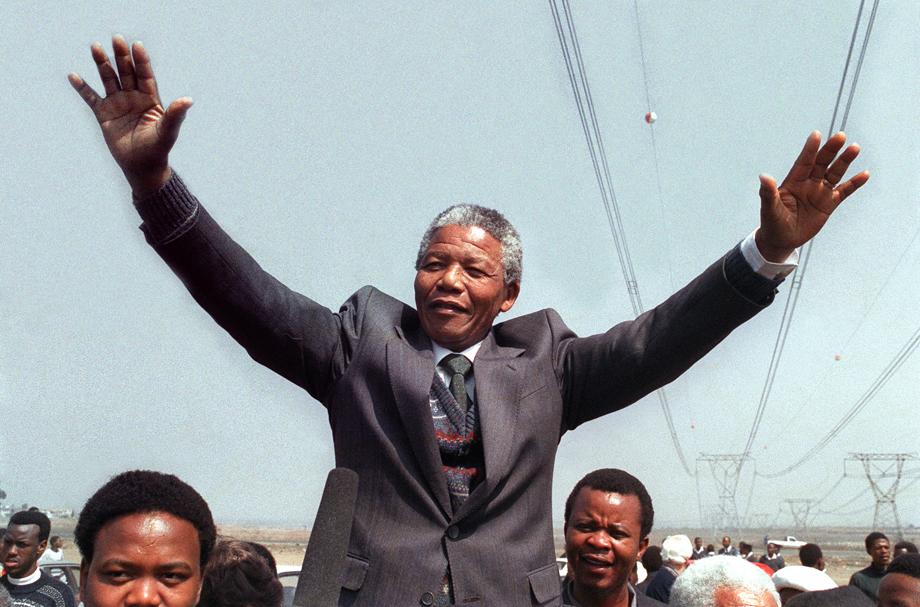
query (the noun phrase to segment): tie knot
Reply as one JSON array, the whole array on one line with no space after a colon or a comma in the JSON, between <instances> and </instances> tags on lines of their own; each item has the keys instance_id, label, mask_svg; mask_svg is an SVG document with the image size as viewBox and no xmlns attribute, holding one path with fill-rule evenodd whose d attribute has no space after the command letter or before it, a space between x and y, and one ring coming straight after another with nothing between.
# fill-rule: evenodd
<instances>
[{"instance_id":1,"label":"tie knot","mask_svg":"<svg viewBox=\"0 0 920 607\"><path fill-rule=\"evenodd\" d=\"M463 355L459 354L450 354L442 359L442 365L452 372L452 374L464 376L468 372L472 365L472 362Z\"/></svg>"}]
</instances>

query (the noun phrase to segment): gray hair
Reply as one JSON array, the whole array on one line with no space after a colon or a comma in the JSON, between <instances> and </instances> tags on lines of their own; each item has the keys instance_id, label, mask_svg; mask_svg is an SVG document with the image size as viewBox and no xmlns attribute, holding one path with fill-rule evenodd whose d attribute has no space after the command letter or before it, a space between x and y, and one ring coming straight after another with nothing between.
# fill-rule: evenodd
<instances>
[{"instance_id":1,"label":"gray hair","mask_svg":"<svg viewBox=\"0 0 920 607\"><path fill-rule=\"evenodd\" d=\"M496 210L481 206L464 204L451 206L436 216L426 231L422 238L416 262L416 272L420 269L424 255L430 246L435 234L440 228L450 225L457 225L463 227L479 227L498 240L502 248L502 256L503 278L506 285L522 281L522 247L519 234L506 218Z\"/></svg>"},{"instance_id":2,"label":"gray hair","mask_svg":"<svg viewBox=\"0 0 920 607\"><path fill-rule=\"evenodd\" d=\"M745 590L759 595L768 592L774 597L777 606L781 605L781 600L770 577L758 567L738 557L722 555L707 558L696 561L679 576L673 585L669 603L673 607L716 607L715 596L718 589L727 588Z\"/></svg>"},{"instance_id":3,"label":"gray hair","mask_svg":"<svg viewBox=\"0 0 920 607\"><path fill-rule=\"evenodd\" d=\"M674 564L684 564L692 555L693 547L689 538L685 535L674 535L666 537L662 544L662 559L667 562Z\"/></svg>"}]
</instances>

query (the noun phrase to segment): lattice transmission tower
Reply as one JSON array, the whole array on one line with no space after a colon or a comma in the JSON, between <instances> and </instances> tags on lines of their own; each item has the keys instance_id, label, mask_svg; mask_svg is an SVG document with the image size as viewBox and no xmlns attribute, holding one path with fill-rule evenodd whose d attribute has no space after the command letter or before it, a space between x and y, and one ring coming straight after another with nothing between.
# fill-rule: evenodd
<instances>
[{"instance_id":1,"label":"lattice transmission tower","mask_svg":"<svg viewBox=\"0 0 920 607\"><path fill-rule=\"evenodd\" d=\"M700 462L708 464L715 480L719 500L713 524L722 530L730 530L737 536L741 535L742 520L739 516L736 501L736 494L742 468L745 462L752 459L746 454L709 454L701 453L697 459L698 467Z\"/></svg>"},{"instance_id":2,"label":"lattice transmission tower","mask_svg":"<svg viewBox=\"0 0 920 607\"><path fill-rule=\"evenodd\" d=\"M813 507L817 506L819 500L804 498L795 498L791 499L785 499L784 503L788 505L793 518L795 528L800 532L800 538L807 535L808 519Z\"/></svg>"},{"instance_id":3,"label":"lattice transmission tower","mask_svg":"<svg viewBox=\"0 0 920 607\"><path fill-rule=\"evenodd\" d=\"M889 531L897 535L898 539L903 539L903 531L897 509L896 500L897 493L902 476L905 462L917 460L916 454L904 453L851 453L845 461L856 461L861 462L865 473L876 499L876 505L872 529Z\"/></svg>"}]
</instances>

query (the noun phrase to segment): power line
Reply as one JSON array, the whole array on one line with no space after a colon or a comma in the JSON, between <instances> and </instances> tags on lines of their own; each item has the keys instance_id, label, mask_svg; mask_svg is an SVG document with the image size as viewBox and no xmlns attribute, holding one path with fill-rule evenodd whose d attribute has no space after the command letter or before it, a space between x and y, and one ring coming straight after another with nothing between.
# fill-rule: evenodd
<instances>
[{"instance_id":1,"label":"power line","mask_svg":"<svg viewBox=\"0 0 920 607\"><path fill-rule=\"evenodd\" d=\"M644 311L639 291L638 283L627 245L622 221L617 202L600 129L583 61L573 18L568 0L561 0L562 10L561 14L556 0L549 0L563 56L566 66L605 210L635 317ZM693 475L681 447L665 392L660 388L656 393L662 408L670 435L679 459L688 475Z\"/></svg>"},{"instance_id":2,"label":"power line","mask_svg":"<svg viewBox=\"0 0 920 607\"><path fill-rule=\"evenodd\" d=\"M850 410L831 430L824 438L815 445L799 460L794 464L774 474L767 474L759 473L760 476L767 478L775 478L791 471L798 467L822 449L867 405L898 370L916 349L920 343L920 329L919 327L890 363Z\"/></svg>"},{"instance_id":3,"label":"power line","mask_svg":"<svg viewBox=\"0 0 920 607\"><path fill-rule=\"evenodd\" d=\"M749 453L754 442L764 415L785 345L811 253L814 240L813 238L806 246L804 258L793 278L788 299L782 317L767 376L750 434L743 452ZM864 38L859 59L849 91L846 110L841 128L845 127L846 121L852 101L855 95L856 87L870 37L879 0L875 0L874 6ZM831 132L833 130L848 75L852 53L858 33L866 0L862 0L858 12L848 55L845 65L831 122ZM774 476L763 475L771 478Z\"/></svg>"}]
</instances>

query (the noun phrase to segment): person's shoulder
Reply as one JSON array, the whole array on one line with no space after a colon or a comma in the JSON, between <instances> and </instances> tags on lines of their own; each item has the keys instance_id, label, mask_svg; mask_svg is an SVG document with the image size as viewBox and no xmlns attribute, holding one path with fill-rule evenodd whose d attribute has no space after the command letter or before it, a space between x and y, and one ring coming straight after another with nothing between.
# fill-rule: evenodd
<instances>
[{"instance_id":1,"label":"person's shoulder","mask_svg":"<svg viewBox=\"0 0 920 607\"><path fill-rule=\"evenodd\" d=\"M493 330L497 344L503 346L527 348L539 342L548 340L558 342L565 339L577 337L566 325L556 310L547 308L505 320L494 325Z\"/></svg>"},{"instance_id":2,"label":"person's shoulder","mask_svg":"<svg viewBox=\"0 0 920 607\"><path fill-rule=\"evenodd\" d=\"M661 605L665 605L667 604L641 593L637 592L636 595L636 603L637 607L655 607Z\"/></svg>"}]
</instances>

